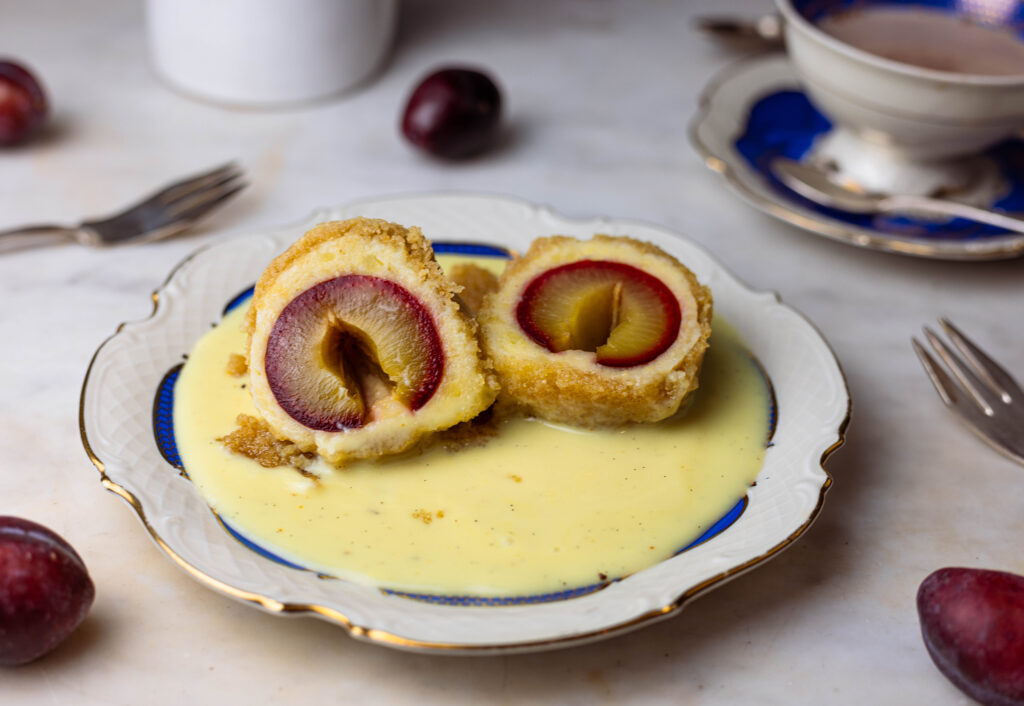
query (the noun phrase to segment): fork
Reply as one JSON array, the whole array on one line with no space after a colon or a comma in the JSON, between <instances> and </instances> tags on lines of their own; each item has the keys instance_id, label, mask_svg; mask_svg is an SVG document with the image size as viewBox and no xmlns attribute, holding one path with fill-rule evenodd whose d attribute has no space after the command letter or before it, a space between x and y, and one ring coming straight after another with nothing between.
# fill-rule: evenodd
<instances>
[{"instance_id":1,"label":"fork","mask_svg":"<svg viewBox=\"0 0 1024 706\"><path fill-rule=\"evenodd\" d=\"M30 225L0 231L0 242L5 244L17 240L20 247L44 244L48 236L92 246L103 246L131 242L147 242L176 235L190 227L199 219L232 197L247 185L242 179L242 170L232 162L215 169L185 178L161 189L122 211L106 218L84 221L76 226L48 225Z\"/></svg>"},{"instance_id":2,"label":"fork","mask_svg":"<svg viewBox=\"0 0 1024 706\"><path fill-rule=\"evenodd\" d=\"M912 345L924 368L944 403L981 438L997 450L1024 466L1024 392L1011 375L946 319L940 318L941 327L960 354L955 353L936 333L926 326L923 330L926 338L946 369L913 337Z\"/></svg>"}]
</instances>

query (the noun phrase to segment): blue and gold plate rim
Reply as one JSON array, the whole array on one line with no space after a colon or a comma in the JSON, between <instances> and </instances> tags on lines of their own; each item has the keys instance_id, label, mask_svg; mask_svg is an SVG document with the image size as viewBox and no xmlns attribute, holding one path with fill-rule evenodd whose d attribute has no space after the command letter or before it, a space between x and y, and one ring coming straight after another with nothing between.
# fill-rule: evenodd
<instances>
[{"instance_id":1,"label":"blue and gold plate rim","mask_svg":"<svg viewBox=\"0 0 1024 706\"><path fill-rule=\"evenodd\" d=\"M196 259L224 258L233 247L246 248L255 235L203 247L180 263L152 296L153 312L144 320L122 325L97 349L86 371L79 407L80 433L84 449L100 475L102 485L128 502L160 549L190 575L216 591L278 615L309 614L343 626L350 636L396 648L452 654L481 654L545 650L579 644L619 634L677 613L692 599L774 557L805 533L819 513L832 479L824 467L825 460L842 445L850 414L849 392L844 375L826 341L802 315L779 303L777 295L753 292L725 270L706 251L680 235L645 223L595 219L587 221L567 220L545 208L514 199L473 194L435 194L366 201L320 212L304 223L267 234L282 250L308 226L323 220L361 214L414 223L435 217L461 228L463 209L493 220L494 239L521 248L538 235L556 233L584 236L596 232L632 234L680 251L699 276L721 292L738 292L744 303L761 311L751 320L760 321L767 311L812 344L830 388L827 419L807 440L807 450L800 452L799 508L784 533L757 538L766 549L740 555L722 567L701 571L702 579L684 585L660 584L662 573L646 570L576 599L547 603L490 607L440 605L382 592L342 581L323 580L308 570L297 572L260 557L229 538L262 571L283 583L293 581L277 571L310 577L299 587L321 597L311 600L277 590L273 581L264 589L234 581L192 559L196 548L166 529L167 522L145 488L117 452L102 419L103 401L118 393L102 386L125 347L137 344L136 330L164 326L168 308L184 307L190 278L203 269ZM188 480L166 470L170 464L156 450L152 415L138 423L148 428L148 438L165 483L192 485ZM761 496L769 492L760 480L738 511L742 524L751 522L750 507L763 514ZM697 556L686 551L652 568L674 571L691 565ZM152 407L158 383L172 365L151 371L147 404ZM737 535L725 531L695 549L702 556L715 550L721 538ZM232 293L219 294L218 313ZM504 227L516 235L504 240L500 232ZM196 338L209 324L197 324ZM172 518L174 527L181 527L180 518Z\"/></svg>"}]
</instances>

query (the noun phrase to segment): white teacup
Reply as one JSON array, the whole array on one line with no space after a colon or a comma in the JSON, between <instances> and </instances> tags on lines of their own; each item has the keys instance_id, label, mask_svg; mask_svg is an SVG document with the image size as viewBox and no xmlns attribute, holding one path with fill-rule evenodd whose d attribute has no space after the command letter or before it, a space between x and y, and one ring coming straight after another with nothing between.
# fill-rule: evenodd
<instances>
[{"instance_id":1,"label":"white teacup","mask_svg":"<svg viewBox=\"0 0 1024 706\"><path fill-rule=\"evenodd\" d=\"M965 158L979 153L1024 128L1024 64L1016 75L984 75L935 70L887 59L838 40L807 19L829 4L799 0L775 0L785 20L785 35L788 54L813 103L839 127L815 150L822 158L837 162L844 176L876 190L927 193L937 189L964 188L977 176ZM999 5L998 9L1014 11L1020 0L978 0L974 6ZM900 9L914 9L914 2L900 2ZM874 3L858 3L858 12Z\"/></svg>"}]
</instances>

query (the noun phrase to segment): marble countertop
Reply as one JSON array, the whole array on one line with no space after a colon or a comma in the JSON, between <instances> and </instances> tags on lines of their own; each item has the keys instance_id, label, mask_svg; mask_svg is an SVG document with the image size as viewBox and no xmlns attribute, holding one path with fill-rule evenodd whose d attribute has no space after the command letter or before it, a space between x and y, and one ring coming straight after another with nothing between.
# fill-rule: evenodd
<instances>
[{"instance_id":1,"label":"marble countertop","mask_svg":"<svg viewBox=\"0 0 1024 706\"><path fill-rule=\"evenodd\" d=\"M147 66L141 2L0 2L0 47L36 68L47 84L55 111L51 128L40 142L0 154L0 227L35 221L72 221L112 210L171 178L236 158L251 175L252 187L188 236L166 242L98 251L70 245L0 255L0 512L37 520L66 537L83 556L97 587L97 600L83 626L53 654L28 666L0 671L0 701L12 704L314 703L325 699L386 704L438 703L967 704L933 666L921 642L914 600L921 579L943 565L981 566L1024 573L1021 468L986 448L942 407L909 347L909 337L944 314L1015 370L1024 372L1024 332L1019 325L1024 262L947 263L858 250L779 224L740 202L697 157L685 133L704 83L737 56L692 31L695 14L767 11L769 4L739 0L655 2L407 0L393 58L377 80L344 97L297 109L265 111L226 110L190 100L161 85ZM846 443L826 464L835 481L816 524L797 543L772 561L695 601L677 617L611 640L562 651L490 658L423 656L356 642L332 624L266 615L201 586L162 554L121 499L103 489L79 439L77 409L83 375L92 353L120 322L148 316L151 293L175 263L203 243L300 219L316 207L372 196L453 189L487 191L544 203L571 217L605 216L647 220L690 235L753 288L775 291L817 325L844 365L854 405ZM426 69L443 62L479 63L499 77L507 100L509 138L501 149L465 164L438 164L415 153L397 136L397 115L411 85Z\"/></svg>"}]
</instances>

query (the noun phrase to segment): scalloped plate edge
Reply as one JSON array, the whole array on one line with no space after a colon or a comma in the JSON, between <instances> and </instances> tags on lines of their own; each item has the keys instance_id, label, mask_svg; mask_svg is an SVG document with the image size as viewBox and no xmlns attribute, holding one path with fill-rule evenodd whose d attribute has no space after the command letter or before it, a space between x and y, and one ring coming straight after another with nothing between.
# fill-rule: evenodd
<instances>
[{"instance_id":1,"label":"scalloped plate edge","mask_svg":"<svg viewBox=\"0 0 1024 706\"><path fill-rule=\"evenodd\" d=\"M539 651L586 643L628 632L678 613L693 599L774 557L805 533L819 514L833 479L823 464L844 442L851 411L848 384L831 347L814 325L798 312L782 303L777 294L751 290L726 269L700 245L687 238L687 245L701 252L717 270L750 296L769 298L777 305L794 314L815 333L830 353L844 388L845 409L832 441L821 454L818 463L824 476L814 507L800 525L781 541L759 555L679 591L674 599L655 609L645 611L626 620L584 631L541 639L489 643L449 642L409 638L387 630L358 625L337 609L316 603L288 602L230 585L200 570L184 559L151 525L142 502L128 489L108 476L105 463L94 450L86 429L86 398L93 369L105 347L125 330L152 320L162 305L161 295L183 268L194 259L216 248L230 245L235 238L202 246L178 263L171 271L161 286L152 293L153 309L146 318L120 324L112 335L102 342L90 360L83 382L79 406L79 430L84 450L98 471L103 485L128 503L160 549L192 577L220 593L279 615L311 615L342 626L354 638L401 649L449 654L489 654ZM520 199L475 193L444 192L433 194L412 194L360 200L330 209L317 209L307 218L287 226L262 230L253 235L272 236L305 228L331 214L412 199L471 199L498 201L541 215L546 219L574 226L599 228L608 223L652 229L677 239L679 235L661 226L636 220L598 218L572 219L561 216L548 206L539 206Z\"/></svg>"}]
</instances>

